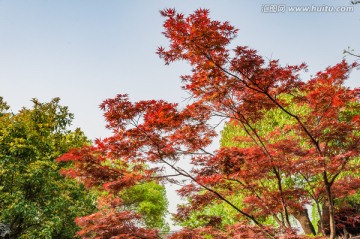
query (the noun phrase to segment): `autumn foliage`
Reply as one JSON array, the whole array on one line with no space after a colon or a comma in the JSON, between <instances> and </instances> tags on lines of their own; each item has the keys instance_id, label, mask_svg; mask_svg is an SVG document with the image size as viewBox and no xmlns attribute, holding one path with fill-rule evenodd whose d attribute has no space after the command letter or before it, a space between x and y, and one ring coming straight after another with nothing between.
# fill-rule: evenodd
<instances>
[{"instance_id":1,"label":"autumn foliage","mask_svg":"<svg viewBox=\"0 0 360 239\"><path fill-rule=\"evenodd\" d=\"M76 224L83 228L82 230L77 233L82 238L87 238L89 239L96 238L129 239L144 238L158 238L158 234L156 230L154 230L143 228L139 228L139 225L141 225L141 216L132 211L120 210L119 209L122 205L122 200L110 198L101 198L99 204L103 206L101 206L99 211L86 217L76 218Z\"/></svg>"},{"instance_id":2,"label":"autumn foliage","mask_svg":"<svg viewBox=\"0 0 360 239\"><path fill-rule=\"evenodd\" d=\"M179 207L176 220L186 220L194 210L200 210L212 203L226 203L238 212L239 222L226 228L219 227L216 218L209 218L209 223L205 228L185 229L169 238L207 238L211 235L215 238L301 238L291 217L298 220L306 234L328 235L332 238L336 237L335 200L356 193L360 186L358 161L360 146L360 106L359 102L360 90L347 88L344 84L352 69L358 65L343 61L320 72L307 81L300 79L301 72L307 69L306 64L281 66L278 60L266 60L250 47L239 46L229 50L229 45L237 34L237 30L227 22L210 20L208 10L200 9L186 17L172 9L160 11L165 19L164 35L171 42L168 48L160 47L157 53L167 64L182 60L188 62L192 68L191 75L182 76L183 88L190 96L186 104L169 103L162 100L149 100L132 103L126 94L121 94L112 99L108 99L101 105L108 127L114 133L111 137L97 141L94 146L71 151L61 157L58 161L73 161L75 166L63 173L79 179L87 185L101 185L111 193L116 194L125 188L144 182L156 179L163 182L174 182L177 178L169 179L169 168L175 172L170 175L186 177L189 184L179 191L180 195L189 199L189 204ZM109 208L103 212L79 219L76 223L83 228L78 234L87 239L90 232L100 238L143 238L156 238L156 230L149 230L134 221L138 220L138 215L121 210L121 203L117 209ZM224 121L242 128L247 135L233 138L244 146L222 147L210 153L208 147L217 136L213 121ZM273 125L265 134L261 125L267 112L276 112L283 114L287 121L284 125ZM319 232L315 232L307 211L308 204L315 204L320 215ZM179 168L176 162L190 158L194 167L191 173ZM231 202L231 196L241 192L245 196L241 206ZM276 222L272 225L266 225L263 220L270 217ZM118 167L109 166L108 160L120 163Z\"/></svg>"}]
</instances>

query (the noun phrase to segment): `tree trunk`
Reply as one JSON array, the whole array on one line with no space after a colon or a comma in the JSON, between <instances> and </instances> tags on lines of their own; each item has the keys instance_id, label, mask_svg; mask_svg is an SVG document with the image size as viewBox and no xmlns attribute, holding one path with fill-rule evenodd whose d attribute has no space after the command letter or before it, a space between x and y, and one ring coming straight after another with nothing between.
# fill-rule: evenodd
<instances>
[{"instance_id":1,"label":"tree trunk","mask_svg":"<svg viewBox=\"0 0 360 239\"><path fill-rule=\"evenodd\" d=\"M329 210L328 201L325 201L323 205L322 206L322 216L320 220L322 221L322 226L321 230L323 235L326 236L330 234L329 220L330 218Z\"/></svg>"},{"instance_id":2,"label":"tree trunk","mask_svg":"<svg viewBox=\"0 0 360 239\"><path fill-rule=\"evenodd\" d=\"M329 218L328 225L329 225L330 233L329 239L335 239L336 235L335 215L334 204L331 189L331 184L328 179L326 171L324 171L323 174L323 178L325 186L327 199L328 214ZM325 205L326 207L326 204Z\"/></svg>"},{"instance_id":3,"label":"tree trunk","mask_svg":"<svg viewBox=\"0 0 360 239\"><path fill-rule=\"evenodd\" d=\"M313 224L312 224L308 214L308 212L306 208L303 208L302 210L295 213L294 216L299 222L300 223L303 230L305 234L310 235L316 235L316 233Z\"/></svg>"},{"instance_id":4,"label":"tree trunk","mask_svg":"<svg viewBox=\"0 0 360 239\"><path fill-rule=\"evenodd\" d=\"M330 235L329 239L335 239L336 235L336 230L335 217L335 213L333 200L330 187L328 184L326 188L328 199L329 217L329 221Z\"/></svg>"},{"instance_id":5,"label":"tree trunk","mask_svg":"<svg viewBox=\"0 0 360 239\"><path fill-rule=\"evenodd\" d=\"M336 236L336 231L334 213L334 207L331 201L330 203L328 198L324 204L322 208L323 208L322 216L321 220L322 220L323 227L322 229L323 235L329 236L329 239L334 239Z\"/></svg>"}]
</instances>

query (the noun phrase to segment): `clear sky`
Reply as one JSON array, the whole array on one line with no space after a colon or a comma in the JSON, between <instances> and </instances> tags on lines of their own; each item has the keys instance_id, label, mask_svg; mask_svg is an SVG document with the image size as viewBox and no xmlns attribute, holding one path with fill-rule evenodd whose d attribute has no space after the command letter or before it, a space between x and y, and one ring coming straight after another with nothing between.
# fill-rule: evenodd
<instances>
[{"instance_id":1,"label":"clear sky","mask_svg":"<svg viewBox=\"0 0 360 239\"><path fill-rule=\"evenodd\" d=\"M15 111L24 106L31 106L30 99L37 98L41 101L47 101L55 97L61 97L63 105L67 105L75 115L74 126L81 127L91 139L103 137L109 134L105 129L102 114L98 107L102 101L119 93L128 93L133 100L148 99L163 99L176 102L181 101L186 94L180 90L180 75L188 73L189 67L181 62L166 67L154 52L159 45L167 46L167 41L161 34L163 20L158 11L165 8L174 8L187 14L199 8L210 8L212 18L223 21L228 20L233 25L240 29L235 44L246 45L256 49L266 58L279 59L282 64L295 64L306 62L309 66L309 75L344 59L343 50L349 46L360 52L360 4L355 6L353 12L290 12L291 6L316 6L325 7L350 6L350 0L307 1L283 0L272 1L218 0L53 0L0 0L0 94ZM278 13L268 13L269 5L285 3L285 11ZM349 86L360 87L358 71L352 74Z\"/></svg>"}]
</instances>

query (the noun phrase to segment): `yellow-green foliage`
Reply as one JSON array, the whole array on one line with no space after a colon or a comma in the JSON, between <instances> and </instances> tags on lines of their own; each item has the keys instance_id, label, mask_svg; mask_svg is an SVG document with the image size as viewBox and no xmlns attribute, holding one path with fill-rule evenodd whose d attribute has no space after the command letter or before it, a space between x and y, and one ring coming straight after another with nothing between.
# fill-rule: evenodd
<instances>
[{"instance_id":1,"label":"yellow-green foliage","mask_svg":"<svg viewBox=\"0 0 360 239\"><path fill-rule=\"evenodd\" d=\"M73 118L66 107L60 106L58 97L47 103L42 103L33 98L33 108L24 108L17 113L8 112L9 108L0 97L0 222L11 224L12 238L31 238L35 239L42 238L73 238L78 229L74 223L74 218L91 213L94 209L94 198L83 187L72 180L66 179L58 173L62 166L57 163L55 159L72 148L89 143L81 130L77 129L73 131L68 129Z\"/></svg>"}]
</instances>

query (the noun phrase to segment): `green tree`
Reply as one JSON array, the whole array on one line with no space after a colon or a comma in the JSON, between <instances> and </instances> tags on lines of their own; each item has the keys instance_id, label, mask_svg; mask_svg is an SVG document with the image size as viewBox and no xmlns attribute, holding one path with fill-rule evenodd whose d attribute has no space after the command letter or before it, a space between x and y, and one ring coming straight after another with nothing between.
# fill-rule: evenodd
<instances>
[{"instance_id":1,"label":"green tree","mask_svg":"<svg viewBox=\"0 0 360 239\"><path fill-rule=\"evenodd\" d=\"M125 190L120 193L120 197L122 198L124 205L128 210L133 210L141 214L143 218L146 225L151 228L157 228L165 232L169 231L169 227L165 220L165 217L167 213L168 199L167 201L165 187L161 185L154 181L146 183L138 184Z\"/></svg>"},{"instance_id":2,"label":"green tree","mask_svg":"<svg viewBox=\"0 0 360 239\"><path fill-rule=\"evenodd\" d=\"M47 103L41 103L36 98L32 100L33 104L32 108L23 108L17 113L10 112L9 107L0 96L0 222L10 224L11 238L73 238L78 229L74 222L75 217L91 213L94 209L94 197L85 190L83 186L60 175L59 170L67 164L57 164L55 159L72 148L79 147L89 143L81 129L69 130L73 116L67 108L59 104L60 98L55 98Z\"/></svg>"}]
</instances>

